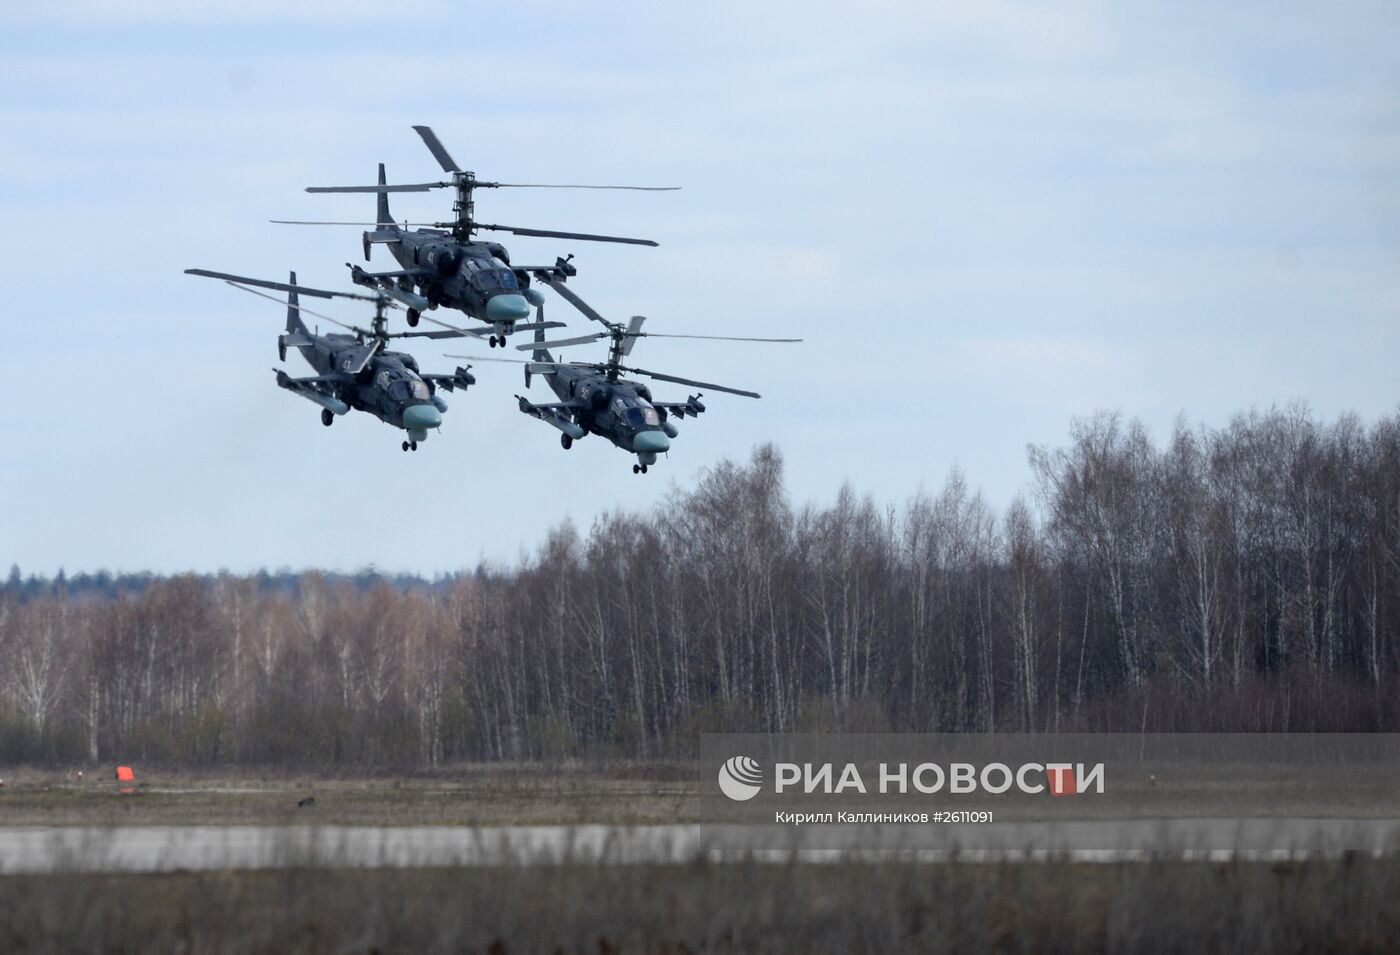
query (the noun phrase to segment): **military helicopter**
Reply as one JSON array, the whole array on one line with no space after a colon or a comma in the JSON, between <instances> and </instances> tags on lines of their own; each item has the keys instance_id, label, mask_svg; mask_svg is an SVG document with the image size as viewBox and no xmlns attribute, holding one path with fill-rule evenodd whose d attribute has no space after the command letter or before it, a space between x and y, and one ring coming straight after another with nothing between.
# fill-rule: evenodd
<instances>
[{"instance_id":1,"label":"military helicopter","mask_svg":"<svg viewBox=\"0 0 1400 955\"><path fill-rule=\"evenodd\" d=\"M527 389L534 375L543 376L560 401L552 403L534 403L516 394L520 411L561 431L561 446L566 450L590 432L606 438L622 450L638 456L632 472L645 474L679 432L669 418L703 414L702 392L690 396L683 402L655 402L647 384L621 378L621 372L758 399L758 393L621 365L641 337L759 342L794 343L803 339L650 333L641 330L646 317L634 315L626 326L607 320L550 273L542 270L535 274L587 317L603 325L607 331L566 339L545 341L542 304L537 306L539 317L534 342L517 346L518 350L534 350L530 361L480 356L478 360L523 363ZM548 349L589 343L606 339L610 341L607 361L600 363L555 361ZM448 355L454 358L468 358L472 356Z\"/></svg>"},{"instance_id":2,"label":"military helicopter","mask_svg":"<svg viewBox=\"0 0 1400 955\"><path fill-rule=\"evenodd\" d=\"M448 404L435 393L439 387L449 391L476 383L466 366L449 375L421 374L414 356L385 349L389 339L413 337L440 338L469 337L474 333L463 330L390 333L387 329L386 307L393 307L387 296L330 291L299 285L292 271L286 284L200 269L186 269L187 274L221 279L234 287L281 304L281 300L248 286L288 292L286 330L278 339L279 360L285 361L288 348L296 348L318 374L297 379L274 367L278 385L321 406L321 423L329 427L337 416L356 410L368 412L386 423L407 432L407 439L402 442L402 451L417 450L418 442L426 440L429 430L439 428ZM370 329L349 325L299 305L298 293L323 298L340 297L374 302L375 312ZM352 334L333 333L322 335L309 329L300 316L304 312L343 328Z\"/></svg>"},{"instance_id":3,"label":"military helicopter","mask_svg":"<svg viewBox=\"0 0 1400 955\"><path fill-rule=\"evenodd\" d=\"M570 277L577 269L562 258L553 266L512 266L507 249L499 243L474 239L476 231L508 232L516 235L655 246L650 240L479 223L475 218L474 191L485 188L549 188L672 191L680 187L512 183L478 180L473 172L462 170L447 152L429 126L413 126L451 181L386 185L384 164L379 164L377 186L307 187L310 193L377 193L377 219L374 223L271 220L279 224L373 226L362 238L365 261L370 261L371 246L383 243L402 267L398 271L372 272L350 265L352 282L378 290L406 306L409 324L415 327L423 310L445 305L493 326L489 345L505 347L507 337L544 297L529 285L529 273L543 271ZM389 211L388 192L423 192L440 188L455 189L454 219L450 222L396 224Z\"/></svg>"}]
</instances>

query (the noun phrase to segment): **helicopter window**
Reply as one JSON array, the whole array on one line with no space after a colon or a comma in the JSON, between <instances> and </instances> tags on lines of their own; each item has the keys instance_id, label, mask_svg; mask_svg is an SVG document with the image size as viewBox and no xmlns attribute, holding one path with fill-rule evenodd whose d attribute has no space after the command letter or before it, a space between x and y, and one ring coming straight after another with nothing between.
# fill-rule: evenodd
<instances>
[{"instance_id":1,"label":"helicopter window","mask_svg":"<svg viewBox=\"0 0 1400 955\"><path fill-rule=\"evenodd\" d=\"M495 274L501 288L513 290L520 288L515 275L510 269L498 269Z\"/></svg>"},{"instance_id":2,"label":"helicopter window","mask_svg":"<svg viewBox=\"0 0 1400 955\"><path fill-rule=\"evenodd\" d=\"M659 425L659 417L655 409L650 407L644 408L633 406L627 409L626 417L629 424L634 427L653 426Z\"/></svg>"},{"instance_id":3,"label":"helicopter window","mask_svg":"<svg viewBox=\"0 0 1400 955\"><path fill-rule=\"evenodd\" d=\"M424 380L401 378L393 381L386 390L391 399L401 402L416 400L429 400L431 396L428 386Z\"/></svg>"}]
</instances>

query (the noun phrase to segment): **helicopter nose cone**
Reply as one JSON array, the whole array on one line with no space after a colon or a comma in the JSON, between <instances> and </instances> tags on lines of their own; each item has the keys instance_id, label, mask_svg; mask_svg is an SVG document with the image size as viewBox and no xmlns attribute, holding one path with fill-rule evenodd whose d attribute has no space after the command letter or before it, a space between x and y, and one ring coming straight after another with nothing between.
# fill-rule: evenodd
<instances>
[{"instance_id":1,"label":"helicopter nose cone","mask_svg":"<svg viewBox=\"0 0 1400 955\"><path fill-rule=\"evenodd\" d=\"M669 440L665 433L660 431L644 431L635 435L633 439L633 451L639 453L659 453L669 450Z\"/></svg>"},{"instance_id":2,"label":"helicopter nose cone","mask_svg":"<svg viewBox=\"0 0 1400 955\"><path fill-rule=\"evenodd\" d=\"M495 322L511 322L527 318L530 313L530 306L525 297L520 294L510 293L497 295L488 300L486 308L487 320Z\"/></svg>"},{"instance_id":3,"label":"helicopter nose cone","mask_svg":"<svg viewBox=\"0 0 1400 955\"><path fill-rule=\"evenodd\" d=\"M410 430L421 430L440 427L442 417L437 408L429 404L409 406L403 413L404 428Z\"/></svg>"}]
</instances>

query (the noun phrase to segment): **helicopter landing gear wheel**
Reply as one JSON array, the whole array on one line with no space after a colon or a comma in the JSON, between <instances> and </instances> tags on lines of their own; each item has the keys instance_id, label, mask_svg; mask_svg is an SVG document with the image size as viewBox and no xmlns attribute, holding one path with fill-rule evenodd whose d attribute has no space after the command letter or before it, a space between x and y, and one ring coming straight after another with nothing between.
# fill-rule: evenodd
<instances>
[{"instance_id":1,"label":"helicopter landing gear wheel","mask_svg":"<svg viewBox=\"0 0 1400 955\"><path fill-rule=\"evenodd\" d=\"M640 465L641 474L646 474L648 471L648 465Z\"/></svg>"},{"instance_id":2,"label":"helicopter landing gear wheel","mask_svg":"<svg viewBox=\"0 0 1400 955\"><path fill-rule=\"evenodd\" d=\"M632 467L633 473L636 474L640 473L642 469L639 464L634 464Z\"/></svg>"},{"instance_id":3,"label":"helicopter landing gear wheel","mask_svg":"<svg viewBox=\"0 0 1400 955\"><path fill-rule=\"evenodd\" d=\"M410 441L410 450L414 451L415 453L418 448L418 444L417 441Z\"/></svg>"},{"instance_id":4,"label":"helicopter landing gear wheel","mask_svg":"<svg viewBox=\"0 0 1400 955\"><path fill-rule=\"evenodd\" d=\"M410 327L415 327L419 324L420 312L416 309L411 308L407 310L407 321Z\"/></svg>"},{"instance_id":5,"label":"helicopter landing gear wheel","mask_svg":"<svg viewBox=\"0 0 1400 955\"><path fill-rule=\"evenodd\" d=\"M567 434L563 434L561 437L561 445L564 450L569 450L572 446L573 442L573 438Z\"/></svg>"},{"instance_id":6,"label":"helicopter landing gear wheel","mask_svg":"<svg viewBox=\"0 0 1400 955\"><path fill-rule=\"evenodd\" d=\"M328 427L332 425L334 420L334 414L328 409L322 409L320 416L323 426Z\"/></svg>"},{"instance_id":7,"label":"helicopter landing gear wheel","mask_svg":"<svg viewBox=\"0 0 1400 955\"><path fill-rule=\"evenodd\" d=\"M489 337L489 347L495 349L498 345L498 340L497 336L493 335ZM501 341L500 344L504 344Z\"/></svg>"},{"instance_id":8,"label":"helicopter landing gear wheel","mask_svg":"<svg viewBox=\"0 0 1400 955\"><path fill-rule=\"evenodd\" d=\"M410 445L408 441L404 441L401 446L402 450L406 453L409 449Z\"/></svg>"}]
</instances>

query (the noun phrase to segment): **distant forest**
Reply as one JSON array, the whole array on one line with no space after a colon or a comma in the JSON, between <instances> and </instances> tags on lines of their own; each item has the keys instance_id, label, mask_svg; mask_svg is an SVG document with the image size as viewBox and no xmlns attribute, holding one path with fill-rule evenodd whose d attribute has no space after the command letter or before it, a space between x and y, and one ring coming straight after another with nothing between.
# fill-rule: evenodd
<instances>
[{"instance_id":1,"label":"distant forest","mask_svg":"<svg viewBox=\"0 0 1400 955\"><path fill-rule=\"evenodd\" d=\"M886 510L850 486L827 504L796 508L787 497L780 453L762 445L746 463L720 462L692 487L649 513L605 513L586 534L562 525L520 566L442 578L287 574L24 578L16 568L0 591L0 761L55 764L118 760L187 765L233 764L418 768L454 761L681 755L701 731L1400 731L1394 681L1400 673L1400 413L1368 427L1352 416L1321 423L1301 407L1240 415L1221 429L1178 427L1161 446L1139 424L1108 413L1075 422L1066 447L1029 449L1033 486L1000 513L955 474L940 489Z\"/></svg>"}]
</instances>

